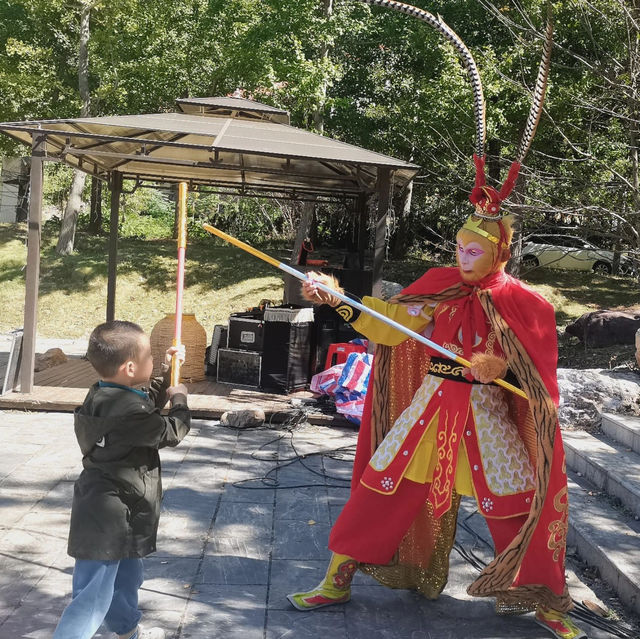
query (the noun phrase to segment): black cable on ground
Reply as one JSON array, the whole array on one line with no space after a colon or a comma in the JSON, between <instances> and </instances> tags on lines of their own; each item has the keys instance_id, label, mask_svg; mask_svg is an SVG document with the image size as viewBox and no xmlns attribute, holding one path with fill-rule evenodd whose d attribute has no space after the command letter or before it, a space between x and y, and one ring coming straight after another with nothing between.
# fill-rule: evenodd
<instances>
[{"instance_id":1,"label":"black cable on ground","mask_svg":"<svg viewBox=\"0 0 640 639\"><path fill-rule=\"evenodd\" d=\"M273 426L273 418L277 413L271 414L269 424L246 428L224 427L235 430L283 430L285 431L260 447L250 456L258 461L276 461L276 465L263 476L233 482L232 485L247 490L259 490L274 489L279 490L316 487L337 488L349 487L351 481L309 467L303 460L315 457L325 457L339 461L352 462L355 454L355 445L303 454L297 451L294 441L294 430L306 421L307 413L303 408L292 411L282 412L290 417L277 426ZM621 639L638 639L637 634L624 623L602 617L577 600L572 600L575 608L568 614L577 621L581 621ZM473 547L468 548L456 541L453 548L463 559L480 573L488 564L474 551L480 546L484 546L493 553L494 548L492 543L482 537L468 524L468 520L479 512L475 510L458 522L459 526L474 538ZM274 475L278 471L298 462L311 473L323 478L327 481L337 481L345 483L336 485L325 483L282 485ZM259 452L274 443L279 442L289 435L289 444L294 452L294 456L283 458L266 458L258 456ZM262 482L263 486L242 485L250 482Z\"/></svg>"},{"instance_id":2,"label":"black cable on ground","mask_svg":"<svg viewBox=\"0 0 640 639\"><path fill-rule=\"evenodd\" d=\"M355 452L355 445L351 445L304 454L299 453L295 445L294 438L295 429L306 421L308 412L303 408L290 411L283 411L271 414L269 423L247 429L223 426L230 429L239 431L248 430L275 430L284 431L261 446L250 455L258 461L275 461L276 463L265 475L244 480L233 481L232 485L245 490L288 489L320 487L333 488L348 488L351 480L332 475L324 471L319 471L304 463L304 460L314 457L328 458L338 461L352 462ZM283 485L274 475L280 470L298 462L311 473L323 478L326 482L320 483L298 484L289 484ZM258 454L272 444L279 442L287 436L294 455L290 457L262 457ZM274 426L273 421L274 417L283 414L289 416L285 421ZM252 482L262 482L263 486L245 485ZM337 485L325 483L330 481L345 482Z\"/></svg>"}]
</instances>

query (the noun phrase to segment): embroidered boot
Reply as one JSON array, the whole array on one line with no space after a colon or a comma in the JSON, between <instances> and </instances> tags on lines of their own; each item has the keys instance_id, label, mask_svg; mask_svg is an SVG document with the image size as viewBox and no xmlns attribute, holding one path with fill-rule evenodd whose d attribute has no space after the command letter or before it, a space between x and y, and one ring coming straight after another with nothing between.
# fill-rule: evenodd
<instances>
[{"instance_id":1,"label":"embroidered boot","mask_svg":"<svg viewBox=\"0 0 640 639\"><path fill-rule=\"evenodd\" d=\"M558 639L587 639L587 634L576 626L566 613L562 613L551 609L539 606L535 614L535 619L537 623L548 630Z\"/></svg>"},{"instance_id":2,"label":"embroidered boot","mask_svg":"<svg viewBox=\"0 0 640 639\"><path fill-rule=\"evenodd\" d=\"M310 591L290 594L286 597L296 609L303 611L311 610L326 606L345 603L349 601L351 592L350 585L358 565L355 560L347 556L333 553L325 577L319 585Z\"/></svg>"}]
</instances>

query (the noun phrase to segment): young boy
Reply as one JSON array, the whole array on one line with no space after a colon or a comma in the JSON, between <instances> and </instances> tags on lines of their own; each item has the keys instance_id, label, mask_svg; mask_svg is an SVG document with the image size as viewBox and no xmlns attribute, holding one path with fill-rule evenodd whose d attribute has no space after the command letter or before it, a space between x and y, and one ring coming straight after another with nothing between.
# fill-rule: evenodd
<instances>
[{"instance_id":1,"label":"young boy","mask_svg":"<svg viewBox=\"0 0 640 639\"><path fill-rule=\"evenodd\" d=\"M165 633L160 627L144 630L139 626L138 591L143 581L142 557L156 551L156 537L162 493L158 448L176 446L190 430L190 412L187 405L187 388L181 384L169 388L170 360L175 353L183 361L185 352L177 347L167 349L162 377L153 379L149 390L138 390L139 385L149 382L153 365L149 338L137 324L124 321L112 321L97 326L90 336L87 357L102 379L92 386L83 404L75 413L75 431L83 456L83 470L74 487L68 554L75 558L72 600L64 611L54 634L54 639L90 639L102 623L121 639L164 639ZM167 417L159 412L169 398L172 405Z\"/></svg>"}]
</instances>

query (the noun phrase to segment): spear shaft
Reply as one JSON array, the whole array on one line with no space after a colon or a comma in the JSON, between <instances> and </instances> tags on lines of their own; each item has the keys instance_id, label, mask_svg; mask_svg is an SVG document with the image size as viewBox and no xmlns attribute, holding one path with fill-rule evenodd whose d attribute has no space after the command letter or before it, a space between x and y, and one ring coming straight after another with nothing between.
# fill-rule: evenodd
<instances>
[{"instance_id":1,"label":"spear shaft","mask_svg":"<svg viewBox=\"0 0 640 639\"><path fill-rule=\"evenodd\" d=\"M434 350L457 363L469 368L471 367L470 362L431 340L388 317L366 306L344 294L334 290L320 282L314 280L306 274L288 265L283 263L234 237L208 224L204 224L203 228L210 233L247 252L292 276L304 282L312 282L314 286L337 298L355 308L373 317L422 344ZM501 379L494 379L495 383L527 400L526 394L519 388Z\"/></svg>"},{"instance_id":2,"label":"spear shaft","mask_svg":"<svg viewBox=\"0 0 640 639\"><path fill-rule=\"evenodd\" d=\"M180 182L178 189L178 219L177 223L178 237L177 242L178 256L176 290L176 304L174 330L173 346L180 346L182 338L183 297L184 285L185 259L187 240L187 182ZM171 361L171 385L174 386L179 383L180 373L180 362L176 354L174 354Z\"/></svg>"}]
</instances>

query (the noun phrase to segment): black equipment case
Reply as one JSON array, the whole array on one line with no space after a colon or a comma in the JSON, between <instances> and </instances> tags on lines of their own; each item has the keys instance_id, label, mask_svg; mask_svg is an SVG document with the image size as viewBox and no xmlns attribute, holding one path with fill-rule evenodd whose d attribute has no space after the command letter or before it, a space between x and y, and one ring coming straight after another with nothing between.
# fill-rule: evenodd
<instances>
[{"instance_id":1,"label":"black equipment case","mask_svg":"<svg viewBox=\"0 0 640 639\"><path fill-rule=\"evenodd\" d=\"M283 307L268 307L264 312L264 335L262 369L260 377L260 388L281 392L289 392L307 387L310 381L312 348L314 340L313 328L314 324L314 312L312 308Z\"/></svg>"}]
</instances>

